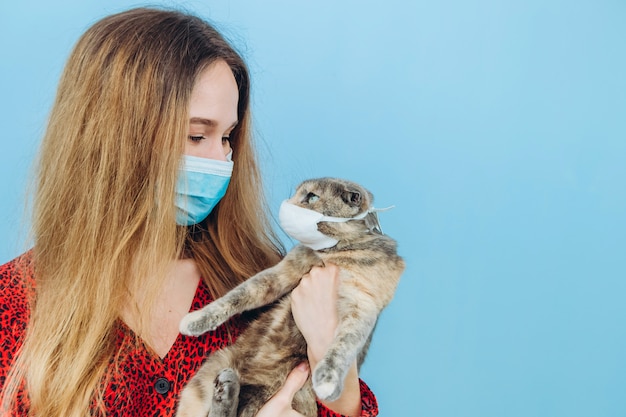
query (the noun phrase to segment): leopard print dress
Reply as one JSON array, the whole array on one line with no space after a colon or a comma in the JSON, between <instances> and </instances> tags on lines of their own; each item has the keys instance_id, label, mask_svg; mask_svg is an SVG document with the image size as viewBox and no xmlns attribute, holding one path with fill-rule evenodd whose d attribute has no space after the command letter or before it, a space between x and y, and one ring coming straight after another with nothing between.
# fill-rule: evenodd
<instances>
[{"instance_id":1,"label":"leopard print dress","mask_svg":"<svg viewBox=\"0 0 626 417\"><path fill-rule=\"evenodd\" d=\"M185 385L200 367L206 357L215 351L231 343L242 330L244 322L237 318L228 322L230 333L225 325L199 337L179 336L165 357L161 358L150 350L123 322L119 322L116 331L119 354L117 363L110 363L104 398L107 416L132 417L165 417L174 415L180 393ZM28 322L29 312L28 302L34 287L30 251L20 257L0 266L0 391L3 386ZM374 395L364 382L360 380L362 403L362 417L372 417L378 415L378 406ZM212 301L207 288L201 280L192 303L191 311L199 309ZM21 392L11 416L28 416L28 399L26 393ZM318 403L318 417L336 417L341 416Z\"/></svg>"}]
</instances>

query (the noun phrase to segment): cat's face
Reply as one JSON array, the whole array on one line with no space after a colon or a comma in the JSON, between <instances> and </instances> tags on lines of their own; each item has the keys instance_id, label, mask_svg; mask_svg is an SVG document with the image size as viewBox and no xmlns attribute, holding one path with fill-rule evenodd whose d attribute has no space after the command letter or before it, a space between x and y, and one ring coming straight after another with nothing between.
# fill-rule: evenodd
<instances>
[{"instance_id":1,"label":"cat's face","mask_svg":"<svg viewBox=\"0 0 626 417\"><path fill-rule=\"evenodd\" d=\"M367 190L358 184L345 180L334 178L321 178L319 179L313 179L302 182L297 188L295 193L288 201L292 204L318 212L328 216L347 218L353 217L368 210L372 206L373 198L372 194Z\"/></svg>"}]
</instances>

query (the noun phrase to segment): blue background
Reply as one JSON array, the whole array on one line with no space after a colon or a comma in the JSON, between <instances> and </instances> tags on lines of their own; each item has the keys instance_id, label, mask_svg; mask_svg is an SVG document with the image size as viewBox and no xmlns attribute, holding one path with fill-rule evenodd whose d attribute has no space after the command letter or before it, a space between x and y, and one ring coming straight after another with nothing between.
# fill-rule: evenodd
<instances>
[{"instance_id":1,"label":"blue background","mask_svg":"<svg viewBox=\"0 0 626 417\"><path fill-rule=\"evenodd\" d=\"M337 175L363 183L376 195L378 207L395 204L396 208L379 216L386 232L397 239L408 266L393 302L383 313L362 375L378 396L382 417L411 416L453 417L518 416L626 416L626 266L626 3L622 0L439 1L363 0L271 1L209 0L153 4L180 5L215 22L242 52L251 66L254 88L254 113L273 210L302 178ZM0 236L0 261L10 260L29 244L20 238L29 225L24 213L25 187L63 64L80 34L99 17L143 3L120 0L1 1L0 8Z\"/></svg>"}]
</instances>

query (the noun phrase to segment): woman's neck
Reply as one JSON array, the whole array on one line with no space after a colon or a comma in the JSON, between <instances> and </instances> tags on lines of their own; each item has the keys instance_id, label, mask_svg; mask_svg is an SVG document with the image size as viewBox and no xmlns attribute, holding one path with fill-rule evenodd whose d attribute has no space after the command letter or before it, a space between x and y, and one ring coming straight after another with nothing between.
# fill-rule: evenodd
<instances>
[{"instance_id":1,"label":"woman's neck","mask_svg":"<svg viewBox=\"0 0 626 417\"><path fill-rule=\"evenodd\" d=\"M169 351L177 339L179 323L183 316L189 312L192 303L201 277L195 262L191 259L179 259L171 262L170 266L164 277L154 300L150 303L141 293L131 294L132 304L137 308L126 308L122 313L122 318L126 325L142 338L146 344L152 348L159 357L163 358ZM145 316L143 324L139 314L149 308L147 304L152 304L151 313ZM156 281L148 278L144 281L148 283Z\"/></svg>"}]
</instances>

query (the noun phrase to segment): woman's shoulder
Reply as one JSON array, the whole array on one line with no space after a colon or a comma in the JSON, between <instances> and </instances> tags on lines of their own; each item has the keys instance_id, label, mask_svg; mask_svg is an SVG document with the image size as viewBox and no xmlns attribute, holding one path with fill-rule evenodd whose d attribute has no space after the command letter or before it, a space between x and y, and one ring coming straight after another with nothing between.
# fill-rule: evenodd
<instances>
[{"instance_id":1,"label":"woman's shoulder","mask_svg":"<svg viewBox=\"0 0 626 417\"><path fill-rule=\"evenodd\" d=\"M15 336L15 333L20 333L24 329L29 317L30 310L29 306L31 297L34 293L34 278L32 260L32 252L30 251L0 266L0 332L4 338L11 336L5 333L10 332Z\"/></svg>"},{"instance_id":2,"label":"woman's shoulder","mask_svg":"<svg viewBox=\"0 0 626 417\"><path fill-rule=\"evenodd\" d=\"M34 290L34 277L32 261L32 251L29 251L16 258L0 266L0 295L3 301L13 300L18 301L22 300L26 302L28 297ZM2 308L8 307L3 305Z\"/></svg>"},{"instance_id":3,"label":"woman's shoulder","mask_svg":"<svg viewBox=\"0 0 626 417\"><path fill-rule=\"evenodd\" d=\"M30 315L29 305L31 296L34 292L34 280L32 264L32 253L28 252L0 266L0 381L3 381L12 363L15 354L20 346Z\"/></svg>"}]
</instances>

